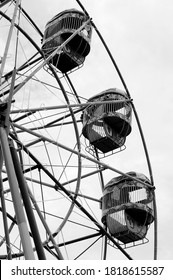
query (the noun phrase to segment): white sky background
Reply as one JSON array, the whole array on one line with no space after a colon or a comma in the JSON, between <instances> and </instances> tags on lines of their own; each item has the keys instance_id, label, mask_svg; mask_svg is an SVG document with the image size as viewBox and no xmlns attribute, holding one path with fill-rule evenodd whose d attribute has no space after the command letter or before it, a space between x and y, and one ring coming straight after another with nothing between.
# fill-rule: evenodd
<instances>
[{"instance_id":1,"label":"white sky background","mask_svg":"<svg viewBox=\"0 0 173 280\"><path fill-rule=\"evenodd\" d=\"M173 4L172 0L102 0L98 1L94 0L83 0L82 2L105 39L120 69L131 94L141 122L150 156L152 165L156 190L158 213L158 259L173 259L173 243L172 239L173 223L173 205L172 200L173 196L172 147L173 138L172 121L172 116L173 94L172 96L173 82L172 76L173 68ZM88 80L86 99L90 97L94 94L99 93L97 90L103 90L113 86L123 88L116 74L114 79L113 69L102 78L100 69L104 67L104 56L101 55L102 49L97 49L97 41L91 47L95 48L86 60L86 67L90 76ZM24 7L43 31L46 23L56 14L65 9L78 7L75 0L30 0L32 1L23 0ZM132 171L136 166L136 171L142 171L144 158L138 157L138 151L135 142L132 143L129 136L129 145L134 149L130 151L133 158L126 158L126 151L122 156L122 160L127 161L129 168L128 172L131 170L130 161L132 162ZM80 72L74 75L74 85L77 78L80 89L86 92L86 86L83 81L79 82ZM99 63L94 61L94 57L100 55ZM126 162L123 167L126 169Z\"/></svg>"}]
</instances>

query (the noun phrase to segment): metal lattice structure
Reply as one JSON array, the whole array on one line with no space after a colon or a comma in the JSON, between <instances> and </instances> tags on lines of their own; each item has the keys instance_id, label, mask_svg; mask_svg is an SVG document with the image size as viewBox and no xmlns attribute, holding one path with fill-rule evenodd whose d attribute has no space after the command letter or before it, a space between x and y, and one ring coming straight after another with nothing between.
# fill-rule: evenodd
<instances>
[{"instance_id":1,"label":"metal lattice structure","mask_svg":"<svg viewBox=\"0 0 173 280\"><path fill-rule=\"evenodd\" d=\"M0 0L0 21L3 51L0 67L0 166L1 170L0 187L1 210L0 259L87 259L91 258L100 259L116 259L117 253L121 254L123 258L132 259L126 247L134 247L139 244L143 245L149 241L147 236L151 226L153 234L154 260L157 256L157 216L153 177L149 155L137 112L128 89L115 61L104 39L88 13L79 0L74 2L78 8L59 11L45 25L45 30L41 31L37 24L25 10L25 1ZM85 66L92 50L92 38L97 38L107 54L107 59L113 66L122 84L123 90L111 87L91 97L85 95L82 91L78 92L81 80L84 87L88 86L86 81ZM114 162L121 153L126 153L125 144L128 135L129 139L133 133L132 115L137 125L142 142L148 170L148 178L137 170L128 173L121 168L116 168ZM99 77L95 78L96 85Z\"/></svg>"}]
</instances>

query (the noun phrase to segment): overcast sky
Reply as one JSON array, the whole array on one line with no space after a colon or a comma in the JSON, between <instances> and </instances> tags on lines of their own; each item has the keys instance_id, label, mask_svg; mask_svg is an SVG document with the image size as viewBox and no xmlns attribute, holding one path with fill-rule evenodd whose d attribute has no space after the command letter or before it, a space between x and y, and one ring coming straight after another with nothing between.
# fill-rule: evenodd
<instances>
[{"instance_id":1,"label":"overcast sky","mask_svg":"<svg viewBox=\"0 0 173 280\"><path fill-rule=\"evenodd\" d=\"M86 8L98 28L101 32L113 55L122 73L130 92L137 110L142 125L150 156L153 170L156 193L158 212L158 259L173 259L173 241L172 237L173 225L173 166L172 161L173 155L172 142L173 144L172 114L173 96L172 92L173 88L173 21L172 17L173 13L173 0L83 0L82 3ZM116 87L123 88L112 66L108 67L109 71L105 73L102 69L106 67L106 63L110 63L108 58L102 52L102 50L94 34L91 54L86 60L86 69L88 85L88 89L86 94L86 86L79 79L77 75L74 75L74 84L81 90L81 94L85 93L85 97L88 98L102 90L112 87ZM23 5L38 25L43 32L45 24L56 14L65 9L76 7L78 6L75 0L30 0L32 1L23 0ZM145 159L138 150L140 146L134 141L138 141L135 135L128 141L130 151L126 154L120 155L121 167L126 171L137 169L136 171L146 171Z\"/></svg>"}]
</instances>

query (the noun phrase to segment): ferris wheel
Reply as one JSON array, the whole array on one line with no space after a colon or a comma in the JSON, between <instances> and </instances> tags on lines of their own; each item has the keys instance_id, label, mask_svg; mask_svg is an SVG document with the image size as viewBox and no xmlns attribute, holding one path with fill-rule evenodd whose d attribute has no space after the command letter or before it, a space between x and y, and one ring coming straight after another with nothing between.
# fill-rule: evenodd
<instances>
[{"instance_id":1,"label":"ferris wheel","mask_svg":"<svg viewBox=\"0 0 173 280\"><path fill-rule=\"evenodd\" d=\"M62 11L57 11L45 24L45 29L41 30L25 9L25 1L15 0L16 1L5 0L0 2L1 45L0 76L0 148L0 159L1 176L0 180L1 204L0 208L1 212L0 259L121 259L133 259L134 248L143 248L151 243L152 248L150 258L157 259L157 217L154 180L149 155L138 115L130 93L119 69L103 37L85 8L80 1L74 1L75 8L68 7ZM133 136L133 126L134 122L139 132L137 141L141 141L148 174L132 169L133 155L124 166L128 145L128 139ZM107 75L106 63L111 67L116 76L107 88L102 88L103 82L101 70ZM100 62L99 51L102 47L104 51L104 61ZM91 69L94 64L96 68L93 76ZM116 86L120 82L122 88ZM97 45L97 50L92 49ZM118 76L119 82L115 82Z\"/></svg>"}]
</instances>

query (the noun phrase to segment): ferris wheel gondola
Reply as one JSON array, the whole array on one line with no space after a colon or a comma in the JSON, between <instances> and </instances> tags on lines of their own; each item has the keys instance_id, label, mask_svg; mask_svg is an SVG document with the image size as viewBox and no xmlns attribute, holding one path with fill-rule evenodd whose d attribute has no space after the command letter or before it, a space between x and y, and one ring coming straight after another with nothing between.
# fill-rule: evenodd
<instances>
[{"instance_id":1,"label":"ferris wheel gondola","mask_svg":"<svg viewBox=\"0 0 173 280\"><path fill-rule=\"evenodd\" d=\"M80 28L87 18L84 13L74 9L70 9L62 12L52 18L52 20L47 23L44 34L42 48L43 53L47 56L56 49L64 42L76 31ZM91 23L88 23L84 28L73 37L64 47L59 54L55 55L52 59L52 64L56 67L63 73L69 72L71 70L79 66L84 63L85 57L89 54L90 50L90 45L92 30Z\"/></svg>"}]
</instances>

